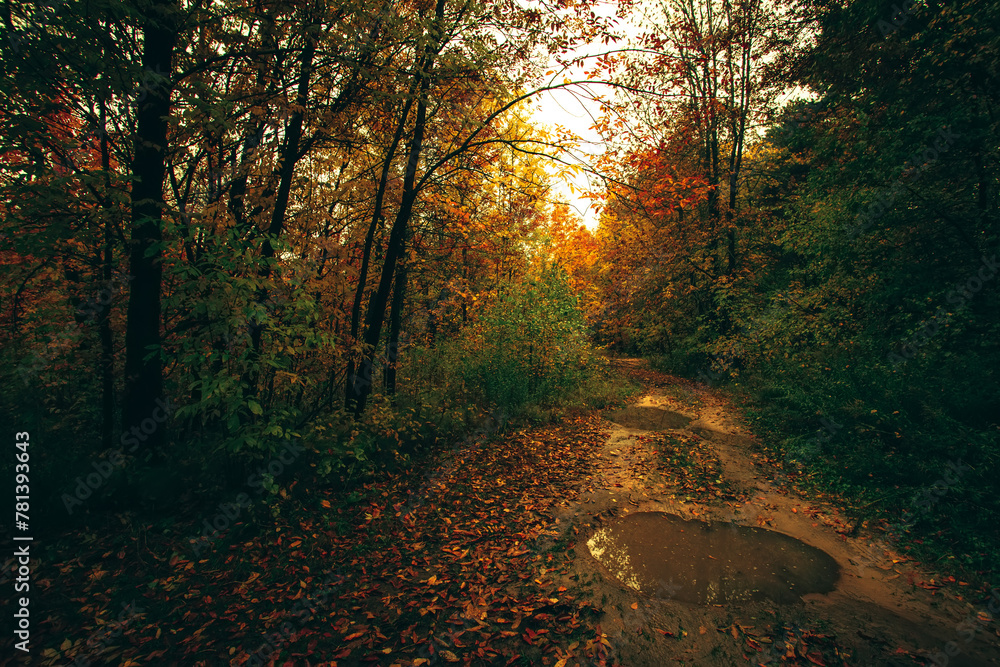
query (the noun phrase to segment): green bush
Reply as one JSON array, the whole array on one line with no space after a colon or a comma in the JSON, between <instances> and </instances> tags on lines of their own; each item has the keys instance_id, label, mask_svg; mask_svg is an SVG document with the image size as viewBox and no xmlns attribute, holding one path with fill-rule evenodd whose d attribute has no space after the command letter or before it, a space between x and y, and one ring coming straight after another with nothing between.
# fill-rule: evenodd
<instances>
[{"instance_id":1,"label":"green bush","mask_svg":"<svg viewBox=\"0 0 1000 667\"><path fill-rule=\"evenodd\" d=\"M409 351L405 362L406 386L416 393L408 399L425 405L442 416L442 427L466 427L465 417L450 418L458 405L470 402L512 417L544 418L547 411L612 403L628 392L630 387L610 375L605 359L589 344L587 326L564 272L556 266L542 266L518 281L503 286L497 293L485 295L486 303L454 339Z\"/></svg>"},{"instance_id":2,"label":"green bush","mask_svg":"<svg viewBox=\"0 0 1000 667\"><path fill-rule=\"evenodd\" d=\"M460 344L462 355L459 371L467 387L483 401L515 413L530 403L543 403L570 392L588 377L594 354L587 341L585 322L564 273L555 266L542 268L517 283L507 286L480 312L476 322L464 332Z\"/></svg>"}]
</instances>

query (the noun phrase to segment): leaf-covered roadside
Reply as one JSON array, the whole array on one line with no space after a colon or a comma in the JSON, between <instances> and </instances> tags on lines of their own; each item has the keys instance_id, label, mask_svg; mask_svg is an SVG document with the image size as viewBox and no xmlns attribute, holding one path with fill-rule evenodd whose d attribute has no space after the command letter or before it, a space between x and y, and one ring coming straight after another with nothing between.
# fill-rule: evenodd
<instances>
[{"instance_id":1,"label":"leaf-covered roadside","mask_svg":"<svg viewBox=\"0 0 1000 667\"><path fill-rule=\"evenodd\" d=\"M45 664L63 664L91 653L87 639L111 627L119 604L133 599L141 610L94 663L140 665L177 661L184 664L255 664L275 644L277 664L355 664L416 665L449 662L563 664L575 658L601 661L604 651L595 608L553 580L568 571L575 532L555 522L551 508L585 476L605 436L595 416L571 418L553 426L512 432L456 452L428 471L392 475L353 494L294 494L279 503L276 523L246 540L221 539L198 560L168 537L184 530L160 534L151 525L129 528L114 547L81 534L82 550L76 558L57 564L66 606L78 610L44 622Z\"/></svg>"}]
</instances>

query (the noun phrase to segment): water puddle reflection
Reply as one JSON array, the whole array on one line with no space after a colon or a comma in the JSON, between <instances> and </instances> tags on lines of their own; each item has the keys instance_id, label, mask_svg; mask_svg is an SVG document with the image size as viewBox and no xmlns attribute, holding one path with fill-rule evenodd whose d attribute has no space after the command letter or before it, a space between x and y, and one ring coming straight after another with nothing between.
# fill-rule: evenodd
<instances>
[{"instance_id":1,"label":"water puddle reflection","mask_svg":"<svg viewBox=\"0 0 1000 667\"><path fill-rule=\"evenodd\" d=\"M839 566L828 554L791 537L766 529L718 523L712 524L659 512L644 512L628 515L596 531L587 543L591 554L623 584L648 595L699 604L719 604L751 600L767 599L780 603L791 603L808 593L826 593L833 590L839 577Z\"/></svg>"}]
</instances>

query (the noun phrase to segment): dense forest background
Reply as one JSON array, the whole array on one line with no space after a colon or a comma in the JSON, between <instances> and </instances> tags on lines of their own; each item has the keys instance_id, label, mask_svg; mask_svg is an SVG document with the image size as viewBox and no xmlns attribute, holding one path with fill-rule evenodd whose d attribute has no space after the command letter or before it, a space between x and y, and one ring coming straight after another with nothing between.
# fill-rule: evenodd
<instances>
[{"instance_id":1,"label":"dense forest background","mask_svg":"<svg viewBox=\"0 0 1000 667\"><path fill-rule=\"evenodd\" d=\"M464 436L617 400L629 389L609 372L602 350L647 356L662 370L726 387L742 398L757 431L799 481L853 500L859 522L888 517L904 537L979 571L996 568L1000 326L997 263L1000 192L1000 5L993 2L912 3L730 0L670 0L648 7L628 48L589 2L394 1L99 1L4 5L0 241L0 409L14 430L32 432L32 494L39 523L61 529L106 511L169 512L182 499L259 475L272 513L300 481L345 489ZM584 168L599 177L592 196L603 204L599 227L590 230L551 192L559 170L579 169L573 136L530 115L526 101L552 87L596 97L607 152ZM602 56L580 60L579 46L604 43ZM291 463L267 467L290 450Z\"/></svg>"},{"instance_id":2,"label":"dense forest background","mask_svg":"<svg viewBox=\"0 0 1000 667\"><path fill-rule=\"evenodd\" d=\"M759 430L806 483L856 500L858 521L888 516L895 534L972 568L996 567L998 431L1000 412L997 284L1000 86L996 3L923 3L901 7L865 1L785 7L755 15L755 6L675 4L672 20L649 35L650 45L663 52L653 66L627 68L624 81L670 93L641 104L643 147L608 154L625 169L620 185L610 188L601 228L586 237L590 255L567 258L573 274L590 285L588 317L602 343L652 357L659 368L729 387L742 397ZM790 49L799 20L816 20L802 47ZM774 102L791 85L805 95L776 112Z\"/></svg>"},{"instance_id":3,"label":"dense forest background","mask_svg":"<svg viewBox=\"0 0 1000 667\"><path fill-rule=\"evenodd\" d=\"M417 447L460 432L490 415L534 409L552 395L572 393L590 356L583 323L564 275L545 254L548 176L540 157L560 149L516 105L542 83L538 63L598 30L582 8L568 8L558 17L514 4L440 3L435 4L221 3L95 3L7 6L3 154L3 410L45 445L36 449L36 492L64 516L90 491L87 509L169 501L183 486L244 480L254 464L267 461L294 439L307 449L318 476L335 480L394 463ZM111 462L111 476L75 495L76 477Z\"/></svg>"}]
</instances>

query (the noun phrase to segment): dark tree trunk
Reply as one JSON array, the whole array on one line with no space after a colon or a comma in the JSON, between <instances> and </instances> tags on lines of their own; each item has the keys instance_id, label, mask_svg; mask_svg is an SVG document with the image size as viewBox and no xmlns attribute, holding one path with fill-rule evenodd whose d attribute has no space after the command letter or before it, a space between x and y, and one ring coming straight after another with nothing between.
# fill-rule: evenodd
<instances>
[{"instance_id":1,"label":"dark tree trunk","mask_svg":"<svg viewBox=\"0 0 1000 667\"><path fill-rule=\"evenodd\" d=\"M466 243L462 250L462 265L464 288L468 289L469 281L468 247L467 239L462 240ZM463 324L468 323L468 302L466 298L462 298L462 320Z\"/></svg>"},{"instance_id":2,"label":"dark tree trunk","mask_svg":"<svg viewBox=\"0 0 1000 667\"><path fill-rule=\"evenodd\" d=\"M372 375L374 359L384 323L386 308L394 280L396 265L404 253L407 230L418 191L415 186L417 166L422 148L426 123L428 96L435 60L442 46L445 0L436 0L436 12L435 38L429 41L422 65L414 75L420 81L416 116L413 133L409 147L401 203L392 227L378 287L370 300L366 315L363 355L356 376L348 378L348 385L351 389L355 416L360 416L363 412L372 389Z\"/></svg>"},{"instance_id":3,"label":"dark tree trunk","mask_svg":"<svg viewBox=\"0 0 1000 667\"><path fill-rule=\"evenodd\" d=\"M399 354L401 321L402 309L404 304L407 285L407 265L405 260L400 266L396 276L392 301L390 308L389 327L389 338L387 352L387 365L385 373L385 386L387 395L392 396L396 393L396 382ZM405 247L405 237L403 241Z\"/></svg>"},{"instance_id":4,"label":"dark tree trunk","mask_svg":"<svg viewBox=\"0 0 1000 667\"><path fill-rule=\"evenodd\" d=\"M393 138L384 161L376 194L372 219L366 235L358 283L352 307L350 339L352 343L358 339L361 319L361 306L366 285L375 233L380 223L385 192L395 153L401 140L409 113L412 107L418 81L415 76L403 109ZM345 396L345 408L351 410L354 406L357 393L355 382L356 363L353 355L348 362Z\"/></svg>"},{"instance_id":5,"label":"dark tree trunk","mask_svg":"<svg viewBox=\"0 0 1000 667\"><path fill-rule=\"evenodd\" d=\"M111 306L110 300L106 305L101 302L98 319L99 336L101 347L100 370L102 393L102 407L101 440L103 450L111 449L113 444L115 398L114 375L114 338L110 322ZM106 289L111 290L113 271L113 218L110 206L106 206L104 225L104 246L102 256L102 275ZM99 104L100 115L101 159L102 169L104 173L105 201L110 203L111 186L110 153L106 131L107 127L106 104L102 99Z\"/></svg>"},{"instance_id":6,"label":"dark tree trunk","mask_svg":"<svg viewBox=\"0 0 1000 667\"><path fill-rule=\"evenodd\" d=\"M404 186L404 194L391 233L378 287L371 298L367 312L365 333L363 341L364 351L357 375L348 381L353 388L354 414L359 417L363 412L372 388L372 377L375 355L384 322L386 308L393 281L396 264L404 250L404 239L417 192L412 189L416 162L415 156L419 155L423 132L422 119L424 108L418 110L418 129L411 144L411 159L407 169L406 179L408 186Z\"/></svg>"},{"instance_id":7,"label":"dark tree trunk","mask_svg":"<svg viewBox=\"0 0 1000 667\"><path fill-rule=\"evenodd\" d=\"M271 239L280 236L283 231L296 164L300 158L299 149L304 121L304 110L308 102L309 88L316 46L315 40L307 37L307 42L301 56L301 64L296 96L296 109L292 114L287 125L279 172L279 182L273 211L262 250L264 262L260 272L265 282L271 272L271 261L275 256L275 249ZM251 326L251 342L247 373L244 377L247 395L256 396L260 376L259 361L262 350L262 338L266 322L254 322ZM261 287L256 300L261 304L267 303L268 295L267 287Z\"/></svg>"},{"instance_id":8,"label":"dark tree trunk","mask_svg":"<svg viewBox=\"0 0 1000 667\"><path fill-rule=\"evenodd\" d=\"M235 228L242 234L246 232L253 222L246 209L245 199L249 181L249 164L264 138L267 123L263 117L253 117L249 122L237 166L235 150L233 156L234 179L230 189L227 207L233 216ZM274 93L274 81L280 78L278 59L271 63L268 56L260 55L257 60L258 73L257 83L261 91L261 105L266 108L267 102ZM274 36L274 18L263 10L259 14L266 27L263 31L265 48L269 50L278 51ZM266 73L270 65L275 71L269 80Z\"/></svg>"},{"instance_id":9,"label":"dark tree trunk","mask_svg":"<svg viewBox=\"0 0 1000 667\"><path fill-rule=\"evenodd\" d=\"M158 417L163 411L159 403L163 398L163 377L160 349L162 258L162 218L164 206L163 187L165 175L165 157L169 116L171 111L169 78L172 73L172 58L176 37L173 20L177 7L173 0L153 0L144 19L142 64L145 78L137 106L137 128L131 172L135 180L131 190L131 227L130 270L132 278L126 325L125 396L123 415L123 430L132 432L156 458L163 458L164 425Z\"/></svg>"}]
</instances>

